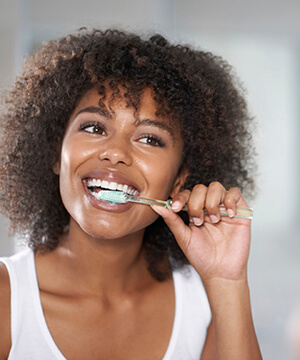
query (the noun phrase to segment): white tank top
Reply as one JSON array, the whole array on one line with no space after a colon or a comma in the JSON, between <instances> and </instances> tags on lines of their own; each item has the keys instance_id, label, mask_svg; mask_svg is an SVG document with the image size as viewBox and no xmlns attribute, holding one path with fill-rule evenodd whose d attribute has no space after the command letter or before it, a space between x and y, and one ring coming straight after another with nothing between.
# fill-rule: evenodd
<instances>
[{"instance_id":1,"label":"white tank top","mask_svg":"<svg viewBox=\"0 0 300 360\"><path fill-rule=\"evenodd\" d=\"M40 297L35 267L34 253L28 248L10 257L0 259L6 266L9 274L11 287L11 333L12 345L8 360L67 360L61 352L55 343L47 326L43 312ZM188 265L185 269L173 271L173 276L175 291L175 314L172 333L167 350L162 360L199 360L205 342L207 330L211 320L211 314L208 300L199 276L192 267Z\"/></svg>"}]
</instances>

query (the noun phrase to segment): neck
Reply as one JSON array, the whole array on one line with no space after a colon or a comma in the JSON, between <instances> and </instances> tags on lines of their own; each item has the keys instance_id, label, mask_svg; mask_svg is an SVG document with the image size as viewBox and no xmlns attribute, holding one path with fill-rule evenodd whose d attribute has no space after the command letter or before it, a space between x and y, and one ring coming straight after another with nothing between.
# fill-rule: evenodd
<instances>
[{"instance_id":1,"label":"neck","mask_svg":"<svg viewBox=\"0 0 300 360\"><path fill-rule=\"evenodd\" d=\"M71 221L69 232L62 237L61 245L59 249L60 254L68 261L68 265L73 274L76 274L76 278L86 290L104 292L108 291L113 292L122 292L136 289L152 279L147 269L147 264L143 254L143 250L142 245L144 233L144 229L119 239L98 239L83 232L76 223Z\"/></svg>"}]
</instances>

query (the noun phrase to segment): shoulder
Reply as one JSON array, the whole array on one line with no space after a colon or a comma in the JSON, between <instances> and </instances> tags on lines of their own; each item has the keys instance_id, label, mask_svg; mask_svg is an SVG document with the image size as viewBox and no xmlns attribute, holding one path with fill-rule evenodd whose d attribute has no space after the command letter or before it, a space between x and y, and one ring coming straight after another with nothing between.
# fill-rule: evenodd
<instances>
[{"instance_id":1,"label":"shoulder","mask_svg":"<svg viewBox=\"0 0 300 360\"><path fill-rule=\"evenodd\" d=\"M7 359L11 345L10 330L10 282L8 272L6 267L4 263L0 262L0 295L1 293L0 300L0 336L1 340L0 345L0 360Z\"/></svg>"}]
</instances>

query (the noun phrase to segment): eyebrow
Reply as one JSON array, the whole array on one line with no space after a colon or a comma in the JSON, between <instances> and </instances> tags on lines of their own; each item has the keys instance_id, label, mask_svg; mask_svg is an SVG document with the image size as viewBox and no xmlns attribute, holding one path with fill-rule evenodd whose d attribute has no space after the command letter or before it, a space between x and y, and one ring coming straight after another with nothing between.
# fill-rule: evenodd
<instances>
[{"instance_id":1,"label":"eyebrow","mask_svg":"<svg viewBox=\"0 0 300 360\"><path fill-rule=\"evenodd\" d=\"M173 129L163 122L159 121L160 120L146 119L139 119L139 118L134 122L135 126L139 126L143 125L154 126L162 129L168 131L171 136L174 142L175 140L175 135Z\"/></svg>"},{"instance_id":2,"label":"eyebrow","mask_svg":"<svg viewBox=\"0 0 300 360\"><path fill-rule=\"evenodd\" d=\"M173 129L165 123L161 121L154 119L143 119L137 118L133 124L137 127L143 125L150 126L154 126L159 128L168 132L172 138L173 141L175 141L175 135ZM94 106L90 106L79 110L76 114L75 118L76 117L80 114L86 112L100 114L98 115L103 116L110 119L113 117L111 112L105 109Z\"/></svg>"},{"instance_id":3,"label":"eyebrow","mask_svg":"<svg viewBox=\"0 0 300 360\"><path fill-rule=\"evenodd\" d=\"M77 112L75 117L76 117L80 114L86 112L99 114L100 115L108 118L112 118L112 115L108 110L94 106L90 106L85 108L84 108L80 110Z\"/></svg>"}]
</instances>

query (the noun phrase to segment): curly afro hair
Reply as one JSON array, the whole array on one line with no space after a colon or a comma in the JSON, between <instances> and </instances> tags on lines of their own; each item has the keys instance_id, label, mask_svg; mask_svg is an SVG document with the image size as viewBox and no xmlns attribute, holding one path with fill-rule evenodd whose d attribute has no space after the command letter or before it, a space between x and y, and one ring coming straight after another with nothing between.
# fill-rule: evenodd
<instances>
[{"instance_id":1,"label":"curly afro hair","mask_svg":"<svg viewBox=\"0 0 300 360\"><path fill-rule=\"evenodd\" d=\"M227 188L237 186L249 195L254 188L252 179L253 161L250 126L252 121L248 113L242 90L230 66L220 58L209 53L193 49L188 46L172 45L159 34L146 38L114 30L103 31L82 29L77 33L58 40L45 43L42 48L26 61L22 74L3 99L3 107L0 115L1 131L0 176L0 211L11 220L11 231L24 234L35 251L53 250L58 244L60 236L69 222L69 216L60 199L58 176L54 174L53 167L58 158L58 145L62 140L70 116L79 101L88 90L95 88L104 99L108 87L116 95L119 86L126 87L126 103L138 110L143 89L150 87L154 92L158 115L165 115L179 122L184 142L183 163L189 168L189 174L184 187L190 189L198 183L206 185L215 180L219 181ZM151 274L158 280L164 280L168 275L160 265L169 257L173 267L180 267L187 263L172 234L160 217L146 229L144 240L145 252Z\"/></svg>"}]
</instances>

